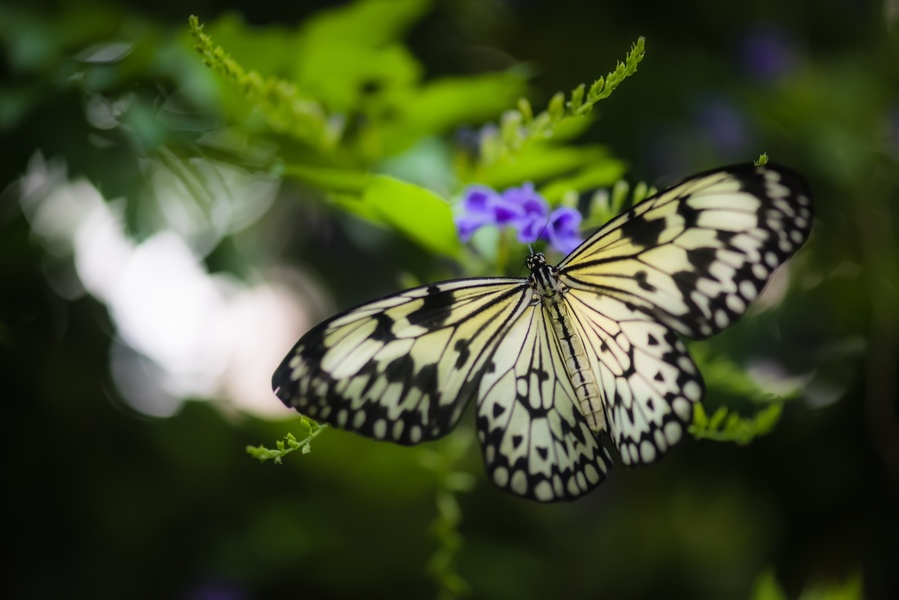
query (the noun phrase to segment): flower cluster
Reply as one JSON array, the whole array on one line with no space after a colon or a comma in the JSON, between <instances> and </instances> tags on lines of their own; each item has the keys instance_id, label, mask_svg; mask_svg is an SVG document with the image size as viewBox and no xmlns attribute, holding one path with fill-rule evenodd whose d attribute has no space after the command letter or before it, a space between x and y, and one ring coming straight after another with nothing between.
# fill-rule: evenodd
<instances>
[{"instance_id":1,"label":"flower cluster","mask_svg":"<svg viewBox=\"0 0 899 600\"><path fill-rule=\"evenodd\" d=\"M578 232L582 217L576 208L561 206L550 212L548 202L534 190L533 184L527 183L520 187L508 189L501 193L485 186L470 186L465 192L460 211L455 220L460 238L465 243L479 227L488 225L499 226L509 226L517 230L517 238L522 243L532 243L540 239L547 239L553 248L567 255L583 241Z\"/></svg>"}]
</instances>

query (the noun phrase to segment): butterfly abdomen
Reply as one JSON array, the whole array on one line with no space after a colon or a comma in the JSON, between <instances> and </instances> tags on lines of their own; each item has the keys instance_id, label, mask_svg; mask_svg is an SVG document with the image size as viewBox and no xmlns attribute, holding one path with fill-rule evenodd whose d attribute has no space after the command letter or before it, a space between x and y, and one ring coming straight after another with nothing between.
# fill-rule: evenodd
<instances>
[{"instance_id":1,"label":"butterfly abdomen","mask_svg":"<svg viewBox=\"0 0 899 600\"><path fill-rule=\"evenodd\" d=\"M531 284L535 288L552 325L560 352L564 358L565 368L577 396L580 411L593 431L600 432L606 429L605 421L599 388L582 339L574 330L566 305L562 297L565 290L560 286L555 268L546 264L542 254L529 256L528 265L531 270Z\"/></svg>"},{"instance_id":2,"label":"butterfly abdomen","mask_svg":"<svg viewBox=\"0 0 899 600\"><path fill-rule=\"evenodd\" d=\"M580 411L585 417L590 428L597 433L605 430L606 426L599 389L582 340L574 331L571 322L564 304L560 302L553 302L546 305L564 360L566 371L573 385L578 401Z\"/></svg>"}]
</instances>

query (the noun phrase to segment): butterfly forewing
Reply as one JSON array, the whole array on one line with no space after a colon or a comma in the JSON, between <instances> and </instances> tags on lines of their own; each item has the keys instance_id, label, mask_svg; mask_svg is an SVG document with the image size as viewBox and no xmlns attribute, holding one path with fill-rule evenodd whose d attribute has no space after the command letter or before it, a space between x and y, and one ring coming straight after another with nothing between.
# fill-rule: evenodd
<instances>
[{"instance_id":1,"label":"butterfly forewing","mask_svg":"<svg viewBox=\"0 0 899 600\"><path fill-rule=\"evenodd\" d=\"M606 224L559 264L563 284L612 296L641 308L688 337L701 339L722 331L743 314L765 286L772 272L800 247L808 237L812 216L808 192L799 177L789 170L777 167L742 166L701 174L644 201Z\"/></svg>"},{"instance_id":2,"label":"butterfly forewing","mask_svg":"<svg viewBox=\"0 0 899 600\"><path fill-rule=\"evenodd\" d=\"M506 330L526 304L525 296L531 292L526 280L495 278L451 281L410 290L356 308L327 320L308 332L285 358L273 377L274 392L286 404L315 419L368 436L408 444L439 438L452 430L468 401L476 394L487 361Z\"/></svg>"}]
</instances>

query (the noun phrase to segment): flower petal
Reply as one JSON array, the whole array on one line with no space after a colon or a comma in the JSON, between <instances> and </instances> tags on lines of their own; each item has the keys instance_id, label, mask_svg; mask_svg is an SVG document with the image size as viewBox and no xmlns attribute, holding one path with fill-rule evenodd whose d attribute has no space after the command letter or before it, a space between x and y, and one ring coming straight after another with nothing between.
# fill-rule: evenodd
<instances>
[{"instance_id":1,"label":"flower petal","mask_svg":"<svg viewBox=\"0 0 899 600\"><path fill-rule=\"evenodd\" d=\"M547 236L552 246L561 252L566 254L572 251L583 241L579 231L582 216L577 209L570 207L562 206L554 210L549 219L549 226L547 229Z\"/></svg>"}]
</instances>

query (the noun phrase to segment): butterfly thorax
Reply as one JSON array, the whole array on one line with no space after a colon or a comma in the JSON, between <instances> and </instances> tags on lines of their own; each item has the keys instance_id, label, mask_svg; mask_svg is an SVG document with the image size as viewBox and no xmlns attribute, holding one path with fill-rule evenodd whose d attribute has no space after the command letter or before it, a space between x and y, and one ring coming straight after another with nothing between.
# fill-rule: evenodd
<instances>
[{"instance_id":1,"label":"butterfly thorax","mask_svg":"<svg viewBox=\"0 0 899 600\"><path fill-rule=\"evenodd\" d=\"M559 349L564 358L566 372L578 399L581 412L592 429L598 432L605 429L606 423L596 378L581 337L576 331L567 307L567 302L564 297L565 288L560 285L557 268L547 263L544 254L534 253L527 258L526 264L531 272L529 282L537 293L535 297L542 304L559 344Z\"/></svg>"},{"instance_id":2,"label":"butterfly thorax","mask_svg":"<svg viewBox=\"0 0 899 600\"><path fill-rule=\"evenodd\" d=\"M527 257L526 264L531 273L529 280L530 284L537 292L545 304L551 304L555 302L554 300L561 290L560 290L556 268L548 264L544 255L540 253L536 253Z\"/></svg>"}]
</instances>

